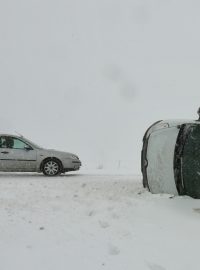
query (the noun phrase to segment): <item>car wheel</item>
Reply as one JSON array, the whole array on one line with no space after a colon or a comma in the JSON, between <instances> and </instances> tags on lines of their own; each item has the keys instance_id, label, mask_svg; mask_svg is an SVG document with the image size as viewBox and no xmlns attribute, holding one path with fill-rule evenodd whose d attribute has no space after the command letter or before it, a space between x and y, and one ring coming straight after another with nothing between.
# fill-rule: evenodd
<instances>
[{"instance_id":1,"label":"car wheel","mask_svg":"<svg viewBox=\"0 0 200 270\"><path fill-rule=\"evenodd\" d=\"M44 161L42 168L42 171L44 175L49 176L55 176L60 174L61 172L61 165L59 161L55 159L51 159Z\"/></svg>"}]
</instances>

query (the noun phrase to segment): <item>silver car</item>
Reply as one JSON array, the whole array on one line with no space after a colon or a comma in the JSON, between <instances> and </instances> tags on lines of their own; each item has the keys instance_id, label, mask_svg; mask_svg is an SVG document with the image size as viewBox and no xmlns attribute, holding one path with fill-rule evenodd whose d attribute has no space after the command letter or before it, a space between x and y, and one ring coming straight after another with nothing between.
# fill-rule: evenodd
<instances>
[{"instance_id":1,"label":"silver car","mask_svg":"<svg viewBox=\"0 0 200 270\"><path fill-rule=\"evenodd\" d=\"M75 171L80 169L81 163L78 156L71 153L52 150L42 148L34 143L25 138L21 136L17 136L6 134L0 134L0 171L7 172L43 172L44 175L50 176L54 176L70 171Z\"/></svg>"},{"instance_id":2,"label":"silver car","mask_svg":"<svg viewBox=\"0 0 200 270\"><path fill-rule=\"evenodd\" d=\"M151 192L156 194L161 193L166 193L176 195L186 195L200 199L200 123L200 118L197 120L162 120L158 121L148 128L143 138L143 145L141 159L141 166L143 177L143 186L148 188Z\"/></svg>"}]
</instances>

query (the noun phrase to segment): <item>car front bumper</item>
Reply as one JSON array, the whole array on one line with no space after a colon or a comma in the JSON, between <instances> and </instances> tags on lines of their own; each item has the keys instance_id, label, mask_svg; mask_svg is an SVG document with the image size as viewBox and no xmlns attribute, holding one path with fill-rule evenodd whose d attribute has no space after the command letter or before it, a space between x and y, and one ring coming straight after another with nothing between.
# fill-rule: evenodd
<instances>
[{"instance_id":1,"label":"car front bumper","mask_svg":"<svg viewBox=\"0 0 200 270\"><path fill-rule=\"evenodd\" d=\"M80 160L71 160L66 164L68 165L64 165L63 172L74 171L75 171L79 170L82 164Z\"/></svg>"}]
</instances>

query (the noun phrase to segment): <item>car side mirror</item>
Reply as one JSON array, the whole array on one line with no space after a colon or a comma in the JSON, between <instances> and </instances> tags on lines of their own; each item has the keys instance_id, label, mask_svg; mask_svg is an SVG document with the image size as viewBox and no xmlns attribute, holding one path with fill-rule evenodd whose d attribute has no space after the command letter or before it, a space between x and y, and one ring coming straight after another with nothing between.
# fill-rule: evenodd
<instances>
[{"instance_id":1,"label":"car side mirror","mask_svg":"<svg viewBox=\"0 0 200 270\"><path fill-rule=\"evenodd\" d=\"M33 150L30 146L26 146L23 148L27 151Z\"/></svg>"}]
</instances>

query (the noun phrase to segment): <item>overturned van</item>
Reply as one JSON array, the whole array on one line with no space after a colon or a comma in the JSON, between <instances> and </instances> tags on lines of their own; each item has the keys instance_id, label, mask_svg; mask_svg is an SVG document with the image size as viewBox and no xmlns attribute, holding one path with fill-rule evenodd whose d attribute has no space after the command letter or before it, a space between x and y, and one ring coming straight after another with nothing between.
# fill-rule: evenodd
<instances>
[{"instance_id":1,"label":"overturned van","mask_svg":"<svg viewBox=\"0 0 200 270\"><path fill-rule=\"evenodd\" d=\"M143 138L143 146L141 158L141 166L143 177L143 186L149 189L153 193L167 193L177 195L187 195L196 198L200 198L200 122L191 120L161 120L153 124L146 132Z\"/></svg>"}]
</instances>

